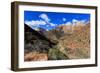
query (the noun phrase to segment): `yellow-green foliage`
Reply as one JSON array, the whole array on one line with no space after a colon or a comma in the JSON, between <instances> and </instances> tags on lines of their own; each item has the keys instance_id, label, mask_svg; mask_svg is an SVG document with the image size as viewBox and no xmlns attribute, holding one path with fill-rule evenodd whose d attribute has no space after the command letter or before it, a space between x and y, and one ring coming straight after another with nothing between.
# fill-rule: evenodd
<instances>
[{"instance_id":1,"label":"yellow-green foliage","mask_svg":"<svg viewBox=\"0 0 100 73\"><path fill-rule=\"evenodd\" d=\"M68 57L61 52L58 50L60 49L54 48L50 49L49 50L48 55L48 59L51 60L59 60L70 59Z\"/></svg>"}]
</instances>

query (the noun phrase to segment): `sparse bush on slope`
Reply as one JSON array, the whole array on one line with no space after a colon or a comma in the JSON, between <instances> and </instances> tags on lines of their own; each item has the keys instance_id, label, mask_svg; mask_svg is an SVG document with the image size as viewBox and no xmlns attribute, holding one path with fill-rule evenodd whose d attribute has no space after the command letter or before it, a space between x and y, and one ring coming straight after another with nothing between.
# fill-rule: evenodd
<instances>
[{"instance_id":1,"label":"sparse bush on slope","mask_svg":"<svg viewBox=\"0 0 100 73\"><path fill-rule=\"evenodd\" d=\"M50 48L52 49L49 49L48 55L48 59L51 60L60 60L69 59L66 55L62 53L59 49L55 48Z\"/></svg>"}]
</instances>

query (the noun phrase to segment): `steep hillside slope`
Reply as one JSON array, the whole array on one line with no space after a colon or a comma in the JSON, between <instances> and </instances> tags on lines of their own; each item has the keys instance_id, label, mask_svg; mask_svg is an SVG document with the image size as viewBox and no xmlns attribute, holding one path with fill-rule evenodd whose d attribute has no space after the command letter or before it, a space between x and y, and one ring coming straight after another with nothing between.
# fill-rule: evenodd
<instances>
[{"instance_id":1,"label":"steep hillside slope","mask_svg":"<svg viewBox=\"0 0 100 73\"><path fill-rule=\"evenodd\" d=\"M62 35L62 38L61 36L59 41L58 48L60 45L60 50L62 46L63 47L63 51L66 51L67 55L68 56L70 56L68 57L72 59L75 58L89 58L90 56L90 24L88 24L84 26L76 26L78 27L73 26L73 30L74 29L72 33L70 35L66 34L67 35Z\"/></svg>"}]
</instances>

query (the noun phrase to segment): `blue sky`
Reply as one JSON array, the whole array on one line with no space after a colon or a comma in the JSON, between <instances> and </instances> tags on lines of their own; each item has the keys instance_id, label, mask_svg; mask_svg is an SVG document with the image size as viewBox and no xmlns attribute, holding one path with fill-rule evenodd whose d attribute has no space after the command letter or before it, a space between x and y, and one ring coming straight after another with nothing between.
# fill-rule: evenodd
<instances>
[{"instance_id":1,"label":"blue sky","mask_svg":"<svg viewBox=\"0 0 100 73\"><path fill-rule=\"evenodd\" d=\"M47 30L50 30L60 25L64 24L68 25L66 24L72 24L72 23L80 21L85 23L86 22L90 21L90 14L75 13L68 13L54 12L46 12L32 11L24 11L24 23L28 25L34 29L39 28L43 28Z\"/></svg>"}]
</instances>

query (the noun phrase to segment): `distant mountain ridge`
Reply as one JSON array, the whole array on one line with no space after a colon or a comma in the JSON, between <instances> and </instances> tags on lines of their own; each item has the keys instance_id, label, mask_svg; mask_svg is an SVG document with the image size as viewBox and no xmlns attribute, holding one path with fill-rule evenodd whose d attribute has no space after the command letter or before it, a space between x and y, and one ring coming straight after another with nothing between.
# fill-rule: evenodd
<instances>
[{"instance_id":1,"label":"distant mountain ridge","mask_svg":"<svg viewBox=\"0 0 100 73\"><path fill-rule=\"evenodd\" d=\"M68 25L72 26L71 25L73 26L74 24L75 26L78 25L82 24L80 25L85 25L89 23L90 21L83 20L79 20L73 19L72 21L66 22L62 24L54 24L46 22L45 21L45 25L44 23L38 24L34 24L34 22L30 22L26 21L25 24L26 24L32 28L33 29L39 31L41 28L47 31L49 31L55 29L55 28L61 26L66 25L70 26ZM48 27L51 28L52 26L52 29L48 29ZM45 26L45 28L43 27L41 26Z\"/></svg>"}]
</instances>

